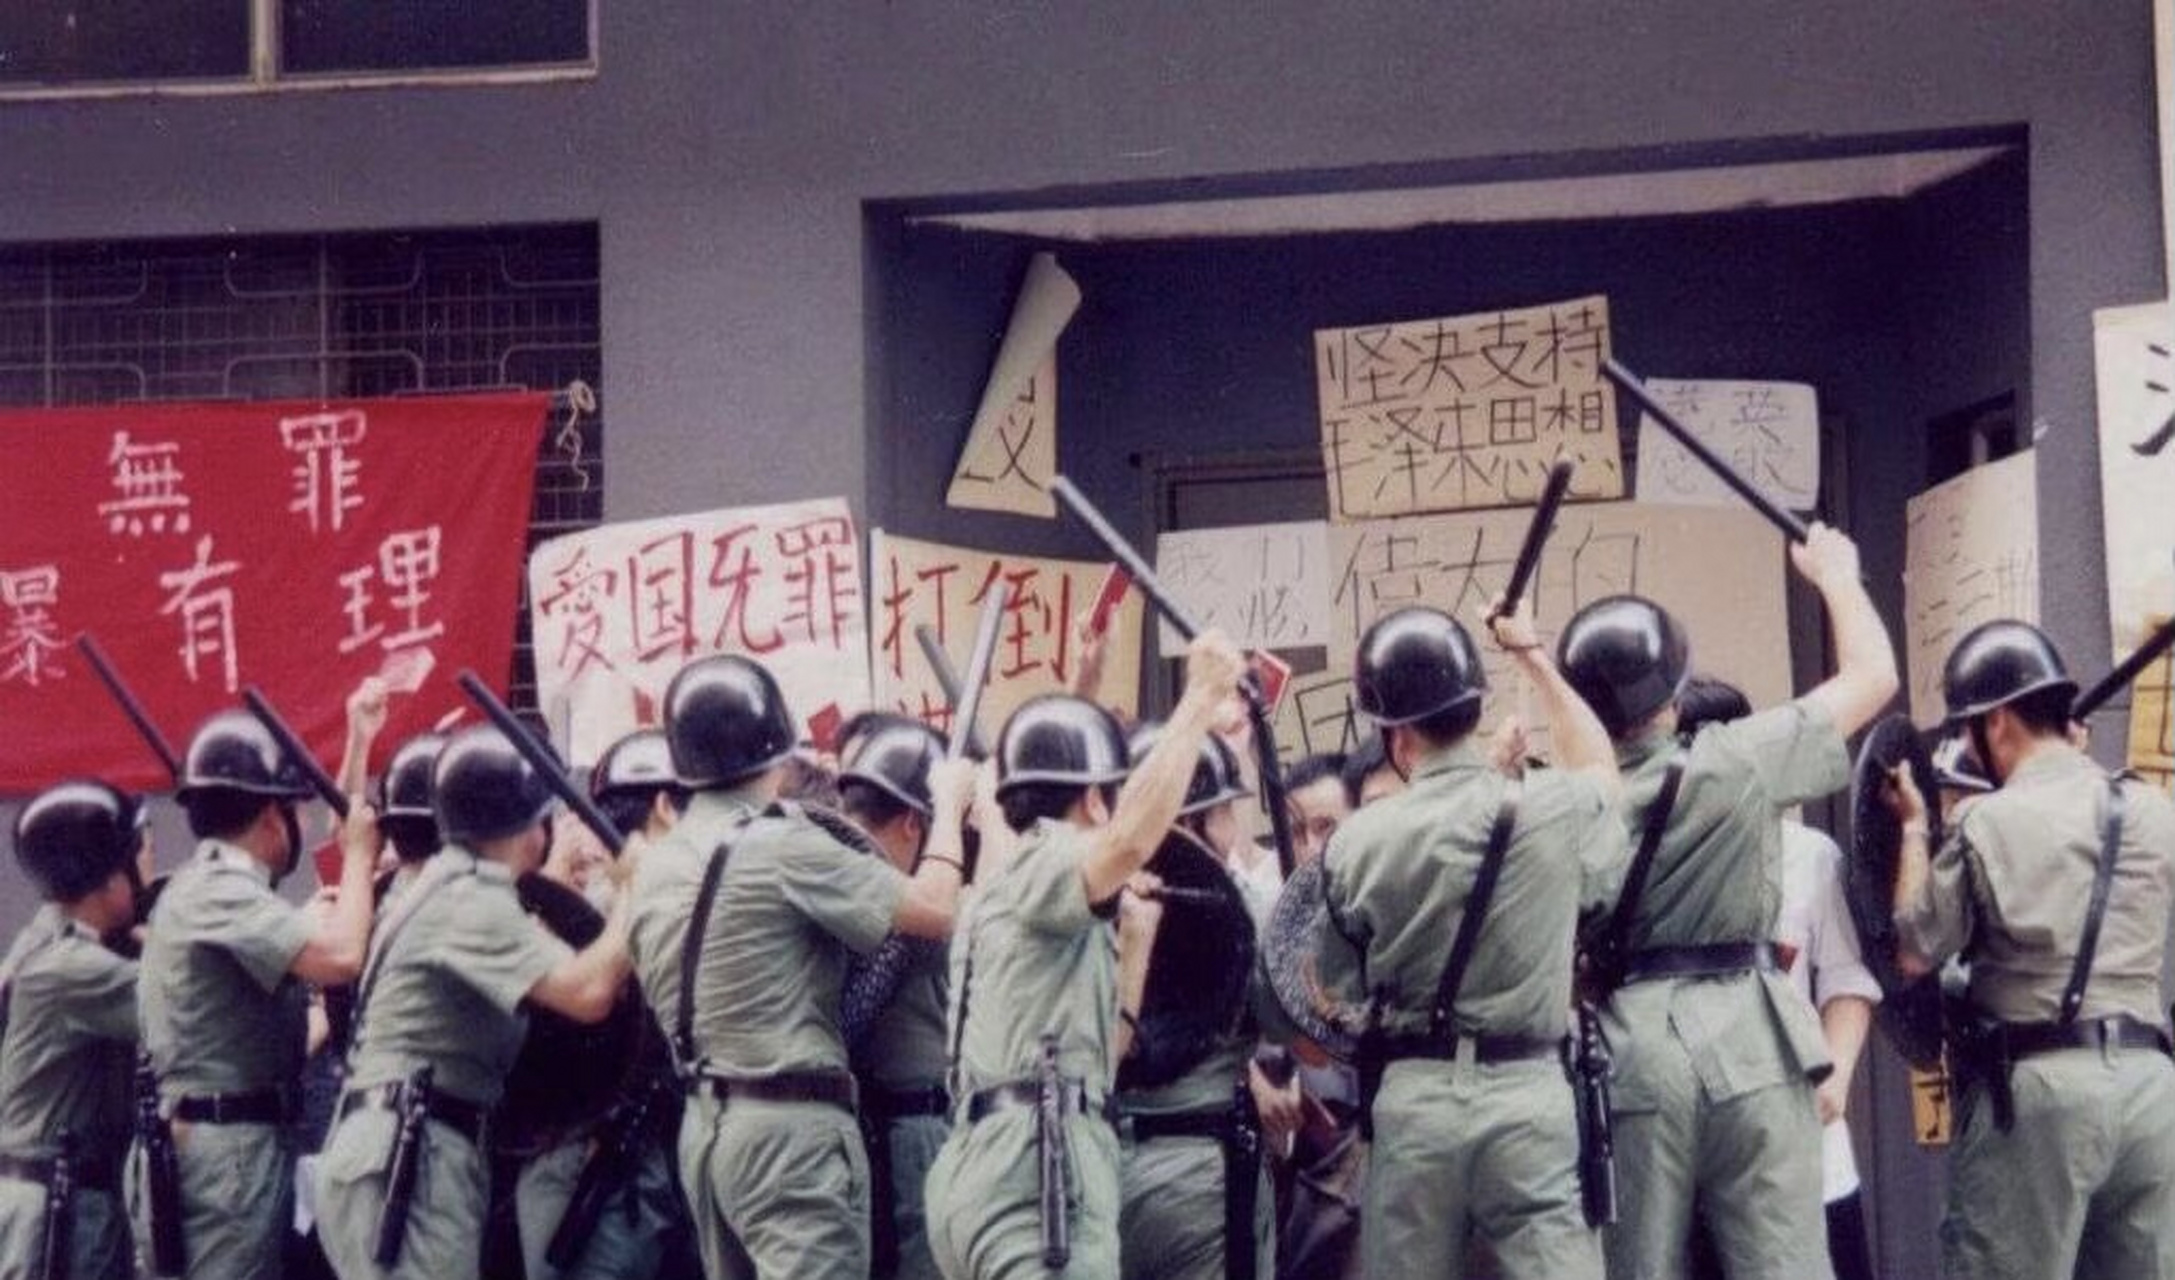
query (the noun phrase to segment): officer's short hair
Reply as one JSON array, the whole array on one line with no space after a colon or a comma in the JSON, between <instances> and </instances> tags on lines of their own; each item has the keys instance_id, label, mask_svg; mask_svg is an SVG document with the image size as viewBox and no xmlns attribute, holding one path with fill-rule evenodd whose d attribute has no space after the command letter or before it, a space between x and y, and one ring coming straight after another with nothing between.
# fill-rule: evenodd
<instances>
[{"instance_id":1,"label":"officer's short hair","mask_svg":"<svg viewBox=\"0 0 2175 1280\"><path fill-rule=\"evenodd\" d=\"M2071 718L2073 693L2068 687L2059 685L2027 694L2005 705L2027 730L2035 735L2066 734Z\"/></svg>"},{"instance_id":2,"label":"officer's short hair","mask_svg":"<svg viewBox=\"0 0 2175 1280\"><path fill-rule=\"evenodd\" d=\"M1748 696L1733 684L1708 675L1696 674L1687 679L1675 702L1678 735L1687 741L1708 724L1727 723L1751 715L1752 709Z\"/></svg>"},{"instance_id":3,"label":"officer's short hair","mask_svg":"<svg viewBox=\"0 0 2175 1280\"><path fill-rule=\"evenodd\" d=\"M1086 786L1066 783L1022 783L1006 790L1000 801L1006 824L1015 832L1025 832L1041 819L1062 819L1087 791ZM1119 788L1115 782L1099 785L1107 807L1115 808Z\"/></svg>"},{"instance_id":4,"label":"officer's short hair","mask_svg":"<svg viewBox=\"0 0 2175 1280\"><path fill-rule=\"evenodd\" d=\"M229 788L211 787L188 792L181 801L193 836L199 839L231 839L245 832L264 810L277 802L275 797Z\"/></svg>"},{"instance_id":5,"label":"officer's short hair","mask_svg":"<svg viewBox=\"0 0 2175 1280\"><path fill-rule=\"evenodd\" d=\"M1481 712L1481 701L1475 697L1446 710L1434 713L1411 722L1410 727L1429 743L1437 747L1451 746L1467 737L1478 725Z\"/></svg>"}]
</instances>

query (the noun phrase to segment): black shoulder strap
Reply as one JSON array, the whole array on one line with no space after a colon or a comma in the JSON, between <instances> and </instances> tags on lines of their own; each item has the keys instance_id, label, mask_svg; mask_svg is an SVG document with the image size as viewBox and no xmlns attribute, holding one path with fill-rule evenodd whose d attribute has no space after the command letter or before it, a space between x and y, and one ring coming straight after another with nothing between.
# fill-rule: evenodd
<instances>
[{"instance_id":1,"label":"black shoulder strap","mask_svg":"<svg viewBox=\"0 0 2175 1280\"><path fill-rule=\"evenodd\" d=\"M1522 780L1512 778L1505 789L1488 838L1488 842L1465 905L1446 965L1439 981L1433 1016L1437 1034L1453 1032L1455 1003L1487 915L1515 827L1522 790Z\"/></svg>"},{"instance_id":2,"label":"black shoulder strap","mask_svg":"<svg viewBox=\"0 0 2175 1280\"><path fill-rule=\"evenodd\" d=\"M1663 782L1647 813L1640 844L1627 871L1626 879L1608 926L1607 945L1620 954L1626 947L1636 909L1679 795L1686 764L1685 753L1680 748L1669 761Z\"/></svg>"},{"instance_id":3,"label":"black shoulder strap","mask_svg":"<svg viewBox=\"0 0 2175 1280\"><path fill-rule=\"evenodd\" d=\"M2107 906L2124 825L2125 801L2122 785L2125 775L2115 774L2108 779L2107 798L2100 817L2100 847L2091 896L2071 974L2061 1001L2059 1021L2064 1024L2072 1023L2080 1012Z\"/></svg>"},{"instance_id":4,"label":"black shoulder strap","mask_svg":"<svg viewBox=\"0 0 2175 1280\"><path fill-rule=\"evenodd\" d=\"M714 849L707 863L682 945L679 967L679 997L673 1034L673 1048L683 1073L692 1075L698 1068L693 1032L693 1016L695 986L703 943L722 883L722 878L734 841L729 837ZM733 834L745 829L747 819L743 821Z\"/></svg>"}]
</instances>

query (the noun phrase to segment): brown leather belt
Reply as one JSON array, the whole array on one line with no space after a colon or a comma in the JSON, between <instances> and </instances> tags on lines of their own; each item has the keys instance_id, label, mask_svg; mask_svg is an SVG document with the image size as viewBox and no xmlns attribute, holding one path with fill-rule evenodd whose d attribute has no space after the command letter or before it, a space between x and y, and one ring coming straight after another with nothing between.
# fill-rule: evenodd
<instances>
[{"instance_id":1,"label":"brown leather belt","mask_svg":"<svg viewBox=\"0 0 2175 1280\"><path fill-rule=\"evenodd\" d=\"M2126 1015L2115 1015L2106 1018L2083 1020L2070 1023L2005 1023L2001 1032L2010 1056L2017 1059L2069 1049L2101 1049L2110 1047L2171 1052L2169 1032Z\"/></svg>"},{"instance_id":2,"label":"brown leather belt","mask_svg":"<svg viewBox=\"0 0 2175 1280\"><path fill-rule=\"evenodd\" d=\"M706 1093L727 1106L734 1099L782 1103L828 1105L854 1114L857 1107L857 1089L853 1076L843 1071L791 1071L762 1076L738 1077L700 1076L689 1085L691 1091Z\"/></svg>"}]
</instances>

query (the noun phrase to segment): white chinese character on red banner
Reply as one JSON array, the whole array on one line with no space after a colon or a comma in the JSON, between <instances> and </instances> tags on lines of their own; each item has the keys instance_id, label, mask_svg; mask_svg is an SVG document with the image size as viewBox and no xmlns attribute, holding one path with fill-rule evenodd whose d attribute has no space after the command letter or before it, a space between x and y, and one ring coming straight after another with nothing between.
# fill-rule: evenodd
<instances>
[{"instance_id":1,"label":"white chinese character on red banner","mask_svg":"<svg viewBox=\"0 0 2175 1280\"><path fill-rule=\"evenodd\" d=\"M182 640L178 650L191 683L201 681L203 659L217 658L225 690L231 694L238 688L238 668L231 587L218 584L238 571L238 561L211 561L213 538L208 535L198 540L194 563L187 568L159 574L159 586L171 593L159 608L161 616L178 615L182 626Z\"/></svg>"},{"instance_id":2,"label":"white chinese character on red banner","mask_svg":"<svg viewBox=\"0 0 2175 1280\"><path fill-rule=\"evenodd\" d=\"M51 612L58 603L59 569L48 565L13 571L0 571L0 606L10 610L5 633L0 635L0 682L19 681L34 687L49 678L59 678L63 672L51 654L63 646Z\"/></svg>"},{"instance_id":3,"label":"white chinese character on red banner","mask_svg":"<svg viewBox=\"0 0 2175 1280\"><path fill-rule=\"evenodd\" d=\"M305 515L313 533L343 529L345 513L360 507L364 497L357 490L361 460L348 456L347 449L363 440L368 430L365 414L359 411L342 411L282 419L278 425L285 447L300 457L289 473L295 485L287 510Z\"/></svg>"},{"instance_id":4,"label":"white chinese character on red banner","mask_svg":"<svg viewBox=\"0 0 2175 1280\"><path fill-rule=\"evenodd\" d=\"M132 443L126 431L115 431L107 461L113 469L110 483L119 496L97 506L111 533L135 536L162 532L186 533L190 527L190 499L180 488L185 477L178 464L179 445L171 442Z\"/></svg>"},{"instance_id":5,"label":"white chinese character on red banner","mask_svg":"<svg viewBox=\"0 0 2175 1280\"><path fill-rule=\"evenodd\" d=\"M563 621L557 644L549 649L552 664L570 679L578 677L593 664L608 670L618 669L602 649L605 621L603 606L618 594L619 575L614 570L592 567L586 547L578 544L563 563L550 567L551 590L537 601L537 608L543 616Z\"/></svg>"},{"instance_id":6,"label":"white chinese character on red banner","mask_svg":"<svg viewBox=\"0 0 2175 1280\"><path fill-rule=\"evenodd\" d=\"M358 566L338 575L346 596L342 606L350 631L339 643L339 651L346 654L374 640L386 651L421 645L444 634L443 621L426 621L422 614L430 599L430 589L441 570L441 526L394 532L381 541L377 563ZM384 623L372 621L373 581L385 589L387 602L404 617L402 628L388 635Z\"/></svg>"}]
</instances>

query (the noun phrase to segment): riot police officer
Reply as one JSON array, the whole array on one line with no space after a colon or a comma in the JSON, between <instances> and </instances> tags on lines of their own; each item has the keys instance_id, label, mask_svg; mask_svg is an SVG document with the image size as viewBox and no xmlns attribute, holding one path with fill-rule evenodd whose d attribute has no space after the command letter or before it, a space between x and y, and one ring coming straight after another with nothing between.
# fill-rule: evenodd
<instances>
[{"instance_id":1,"label":"riot police officer","mask_svg":"<svg viewBox=\"0 0 2175 1280\"><path fill-rule=\"evenodd\" d=\"M547 934L524 913L513 886L544 859L553 792L497 728L479 726L454 736L438 754L432 776L434 815L446 845L427 860L376 930L357 996L346 1091L319 1167L317 1199L324 1250L343 1280L397 1276L449 1280L477 1276L486 1201L482 1125L522 1044L528 1003L592 1024L610 1014L628 972L625 909L610 919L598 940L577 953Z\"/></svg>"},{"instance_id":2,"label":"riot police officer","mask_svg":"<svg viewBox=\"0 0 2175 1280\"><path fill-rule=\"evenodd\" d=\"M1797 700L1700 731L1686 748L1677 743L1674 701L1689 671L1689 640L1667 610L1639 596L1614 596L1589 604L1568 622L1559 640L1559 665L1608 730L1624 773L1625 819L1633 847L1618 905L1586 932L1587 951L1617 1063L1612 1096L1621 1191L1620 1220L1604 1239L1611 1277L1681 1274L1695 1206L1704 1213L1730 1279L1805 1280L1831 1274L1822 1209L1821 1140L1813 1087L1831 1068L1817 1020L1781 973L1772 943L1780 904L1780 810L1839 789L1850 777L1843 739L1874 717L1897 691L1895 663L1886 632L1860 580L1856 547L1842 535L1817 523L1790 558L1828 605L1838 672Z\"/></svg>"},{"instance_id":3,"label":"riot police officer","mask_svg":"<svg viewBox=\"0 0 2175 1280\"><path fill-rule=\"evenodd\" d=\"M1368 1276L1458 1276L1474 1237L1489 1242L1506 1277L1600 1277L1600 1245L1581 1208L1579 1122L1565 1068L1573 935L1579 915L1607 901L1621 868L1622 837L1613 817L1619 778L1605 729L1534 638L1528 614L1497 621L1494 638L1535 684L1552 729L1557 766L1515 782L1496 770L1476 737L1486 685L1479 652L1460 623L1433 609L1407 607L1380 618L1362 637L1353 670L1358 708L1378 727L1388 765L1407 782L1403 789L1358 810L1334 835L1324 860L1323 982L1371 1004L1371 1034L1362 1041L1361 1079L1380 1083L1370 1099L1374 1139L1362 1214L1361 1247Z\"/></svg>"},{"instance_id":4,"label":"riot police officer","mask_svg":"<svg viewBox=\"0 0 2175 1280\"><path fill-rule=\"evenodd\" d=\"M978 889L953 951L954 1130L930 1173L928 1207L932 1246L944 1274L957 1280L1050 1275L1109 1277L1119 1270L1119 1153L1110 1104L1114 1064L1133 1040L1126 1020L1138 1018L1155 915L1119 892L1142 871L1181 808L1200 745L1244 670L1241 657L1221 634L1210 632L1189 646L1187 684L1161 740L1133 774L1122 800L1116 790L1130 770L1123 734L1107 712L1078 698L1052 694L1026 703L1008 720L998 742L999 800L1009 826L1024 836L1003 872ZM1103 922L1115 906L1128 921L1116 946Z\"/></svg>"},{"instance_id":5,"label":"riot police officer","mask_svg":"<svg viewBox=\"0 0 2175 1280\"><path fill-rule=\"evenodd\" d=\"M1971 961L1967 1019L1952 1028L1951 1067L1962 1082L1942 1237L1944 1275L1958 1277L2175 1275L2175 1079L2161 989L2168 914L2175 899L2175 808L2161 792L2135 779L2107 775L2068 740L2075 686L2050 640L2028 623L1996 620L1972 630L1950 651L1943 676L1948 727L1967 738L1999 789L1963 801L1929 863L1927 810L1906 769L1898 768L1893 803L1904 829L1895 907L1906 968L1921 972L1957 953Z\"/></svg>"},{"instance_id":6,"label":"riot police officer","mask_svg":"<svg viewBox=\"0 0 2175 1280\"><path fill-rule=\"evenodd\" d=\"M161 1123L174 1149L175 1186L165 1187L161 1162L143 1160L145 1133L131 1162L129 1196L140 1248L150 1258L170 1207L179 1226L186 1275L224 1280L277 1280L292 1213L294 1147L285 1127L293 1117L305 1041L306 983L329 986L352 981L363 962L372 912L370 874L379 847L375 817L359 802L342 831L342 875L330 912L316 919L275 894L274 887L299 861L301 837L296 805L310 792L267 729L245 712L215 714L197 731L185 756L176 796L199 843L195 856L174 873L148 922L138 992L143 1041L159 1084Z\"/></svg>"},{"instance_id":7,"label":"riot police officer","mask_svg":"<svg viewBox=\"0 0 2175 1280\"><path fill-rule=\"evenodd\" d=\"M130 1123L131 1064L138 1035L136 1004L137 966L100 943L135 923L141 860L150 847L143 804L99 781L73 781L48 789L25 805L14 828L14 854L46 903L0 961L0 1279L55 1275L81 1280L121 1280L132 1272L129 1233L118 1190Z\"/></svg>"},{"instance_id":8,"label":"riot police officer","mask_svg":"<svg viewBox=\"0 0 2175 1280\"><path fill-rule=\"evenodd\" d=\"M839 996L849 953L872 951L893 931L935 938L948 934L963 872L959 820L968 776L961 771L938 804L930 846L911 877L838 841L797 811L772 808L798 729L771 674L751 659L730 655L700 659L678 672L665 693L665 731L676 778L691 794L682 818L656 848L635 881L634 952L645 994L671 1039L689 1090L681 1142L681 1170L707 1275L862 1274L869 1268L869 1191L866 1159L855 1119L855 1089L839 1024Z\"/></svg>"}]
</instances>

